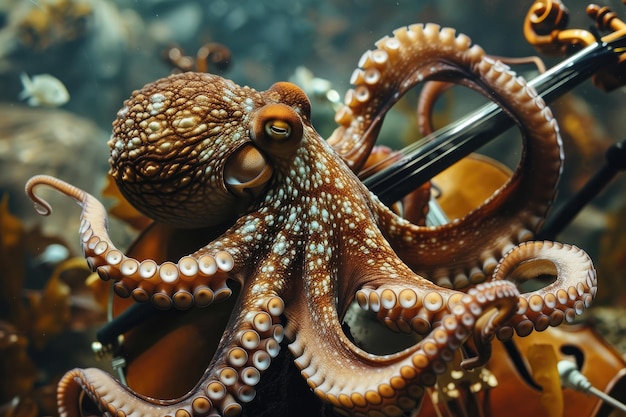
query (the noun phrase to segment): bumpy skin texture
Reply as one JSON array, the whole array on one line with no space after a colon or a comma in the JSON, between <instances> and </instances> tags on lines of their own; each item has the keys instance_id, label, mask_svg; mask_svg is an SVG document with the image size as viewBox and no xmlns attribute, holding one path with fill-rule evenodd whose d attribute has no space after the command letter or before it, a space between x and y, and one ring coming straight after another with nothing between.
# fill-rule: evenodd
<instances>
[{"instance_id":1,"label":"bumpy skin texture","mask_svg":"<svg viewBox=\"0 0 626 417\"><path fill-rule=\"evenodd\" d=\"M494 336L510 337L514 329L521 335L569 320L589 305L596 291L595 271L588 256L578 248L549 242L514 244L531 235L552 200L560 165L560 145L556 124L540 99L506 68L484 57L481 48L470 47L468 38L432 25L400 29L378 43L379 50L367 53L353 79L356 86L337 118L341 126L327 143L311 126L309 100L295 85L279 83L262 93L213 75L186 73L159 80L133 93L116 119L111 140L111 171L125 196L148 216L185 228L229 223L223 234L177 262L136 261L116 249L106 233L106 210L93 196L57 179L38 175L27 184L27 192L45 215L51 208L33 192L37 185L46 184L76 199L83 206L81 236L86 258L103 279L112 279L118 295L154 303L158 308L187 308L230 296L227 280L240 282L241 295L215 355L197 386L179 400L158 400L140 396L98 369L72 370L59 383L59 409L62 416L77 416L80 393L85 392L102 411L119 416L134 414L152 416L238 415L276 355L285 336L296 362L312 391L342 414L398 416L419 406L425 387L432 386L463 342L472 337L479 354L462 362L468 368L486 363ZM488 88L522 124L527 153L515 175L485 206L454 223L437 228L420 227L398 217L368 191L349 168L358 169L374 145L376 125L394 100L413 84L441 71L468 77L468 84ZM422 334L421 342L392 355L374 355L359 348L342 332L341 318L354 298L365 309L373 310L391 329ZM557 278L542 290L519 294L518 284L547 272ZM431 279L483 268L494 270L492 278L453 279L440 286ZM488 257L503 258L491 266Z\"/></svg>"}]
</instances>

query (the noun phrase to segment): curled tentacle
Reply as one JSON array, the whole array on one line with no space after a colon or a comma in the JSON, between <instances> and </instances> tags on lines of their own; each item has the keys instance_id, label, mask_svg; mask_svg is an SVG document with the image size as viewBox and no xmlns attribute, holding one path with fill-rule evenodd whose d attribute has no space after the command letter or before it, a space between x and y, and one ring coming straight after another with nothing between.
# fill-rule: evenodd
<instances>
[{"instance_id":1,"label":"curled tentacle","mask_svg":"<svg viewBox=\"0 0 626 417\"><path fill-rule=\"evenodd\" d=\"M289 332L297 332L295 339L289 346L303 375L317 396L334 405L341 414L356 413L376 409L384 415L400 415L418 406L425 392L424 388L435 384L438 375L447 369L445 363L454 359L454 352L471 334L475 325L485 314L493 316L492 309L497 310L498 320L491 320L493 327L485 327L481 336L484 340L490 340L501 324L509 319L515 311L519 294L513 284L504 281L487 283L470 294L461 294L457 297L452 297L447 305L442 307L441 325L429 331L419 343L398 353L382 356L373 355L354 346L341 331L338 320L334 323L312 323L308 318L293 325ZM402 297L396 300L396 308L404 309Z\"/></svg>"},{"instance_id":2,"label":"curled tentacle","mask_svg":"<svg viewBox=\"0 0 626 417\"><path fill-rule=\"evenodd\" d=\"M466 294L453 292L450 296L444 291L436 291L424 292L417 288L413 289L410 285L383 285L375 290L367 289L362 289L357 292L356 299L362 309L376 312L378 319L384 322L391 330L406 333L416 332L421 335L426 335L433 331L433 326L441 322L444 315L448 313L456 303L467 301ZM517 303L510 300L518 292L511 283L500 281L491 281L491 283L502 283L497 285L487 285L481 284L469 290L468 294L482 301L505 300L492 306L492 314L484 314L476 325L473 339L478 353L477 357L465 360L462 364L466 369L484 365L490 356L491 348L490 344L497 331L501 333L501 329L507 326L518 310Z\"/></svg>"},{"instance_id":3,"label":"curled tentacle","mask_svg":"<svg viewBox=\"0 0 626 417\"><path fill-rule=\"evenodd\" d=\"M386 113L403 94L418 83L437 76L436 72L444 66L448 69L453 69L447 62L452 62L459 67L465 66L465 61L472 59L474 54L483 52L480 48L475 46L470 49L470 39L464 35L455 36L454 30L447 28L441 31L439 25L430 24L413 26L396 29L393 37L384 37L376 43L377 49L365 52L359 62L359 67L353 73L350 82L355 86L346 93L343 106L335 114L335 121L340 125L327 140L350 167L354 171L358 171L371 151L375 143Z\"/></svg>"},{"instance_id":4,"label":"curled tentacle","mask_svg":"<svg viewBox=\"0 0 626 417\"><path fill-rule=\"evenodd\" d=\"M541 242L526 242L511 250L501 261L494 272L492 280L508 280L514 282L522 289L527 282L542 276L555 280L539 289L522 292L517 313L511 324L516 333L521 336L526 336L534 330L541 331L550 326L558 326L564 321L570 323L587 308L591 305L597 291L596 273L591 260L585 252L575 246L547 241ZM502 329L501 337L505 338L511 335L510 331Z\"/></svg>"},{"instance_id":5,"label":"curled tentacle","mask_svg":"<svg viewBox=\"0 0 626 417\"><path fill-rule=\"evenodd\" d=\"M344 158L360 162L362 152L367 149L384 114L403 92L418 82L443 78L447 81L458 81L490 96L518 123L525 145L520 163L512 177L480 206L462 218L438 227L419 227L397 217L381 205L376 209L381 229L400 257L418 272L442 286L459 288L482 281L492 272L501 256L516 244L530 239L541 226L554 198L561 170L562 148L557 125L549 109L530 87L504 65L486 56L481 48L471 44L466 35L456 35L453 30L433 25L415 25L396 30L393 37L383 39L377 43L378 49L364 55L361 65L353 77L354 91L347 95L346 106L336 117L341 125L329 140ZM420 59L425 54L429 59Z\"/></svg>"},{"instance_id":6,"label":"curled tentacle","mask_svg":"<svg viewBox=\"0 0 626 417\"><path fill-rule=\"evenodd\" d=\"M340 127L335 130L328 141L350 167L357 171L365 161L375 143L386 113L399 99L402 95L421 82L432 81L442 81L462 84L479 92L515 114L509 106L511 96L507 89L517 93L523 86L510 82L511 76L506 76L501 80L497 80L499 74L488 74L489 69L496 61L486 56L481 47L471 44L470 38L463 34L457 34L452 28L443 28L435 24L417 24L395 30L392 37L385 37L376 42L377 49L364 53L359 62L359 66L352 75L351 82L354 87L347 92L343 106L337 112L335 118Z\"/></svg>"},{"instance_id":7,"label":"curled tentacle","mask_svg":"<svg viewBox=\"0 0 626 417\"><path fill-rule=\"evenodd\" d=\"M223 250L208 254L182 257L177 263L165 262L158 264L151 260L139 261L126 255L114 245L108 234L108 216L105 208L95 197L80 189L58 179L44 175L31 178L26 185L26 193L34 202L38 211L43 215L51 214L51 208L47 202L35 194L35 188L41 185L46 185L76 200L83 208L81 216L80 239L84 254L91 269L99 274L102 279L116 281L114 288L117 294L123 297L131 296L137 301L143 302L150 300L158 308L166 309L173 306L182 309L190 308L193 304L204 306L214 301L228 297L232 292L226 285L226 281L235 266L235 262L231 254Z\"/></svg>"},{"instance_id":8,"label":"curled tentacle","mask_svg":"<svg viewBox=\"0 0 626 417\"><path fill-rule=\"evenodd\" d=\"M98 369L75 369L67 373L59 383L58 392L58 400L59 412L62 417L72 417L82 415L82 408L86 406L83 399L84 394L102 412L110 415L125 416L136 414L144 416L159 417L170 416L183 417L219 415L226 417L240 415L243 404L250 402L255 396L255 386L259 383L262 373L269 367L272 360L278 355L283 337L283 328L279 321L285 306L284 301L277 295L265 294L261 296L248 294L243 300L237 319L223 338L217 351L223 354L217 355L197 385L187 394L179 399L171 400L159 400L143 396L120 384L108 374Z\"/></svg>"},{"instance_id":9,"label":"curled tentacle","mask_svg":"<svg viewBox=\"0 0 626 417\"><path fill-rule=\"evenodd\" d=\"M436 100L447 90L454 86L454 83L445 81L429 81L425 83L420 92L417 108L417 112L418 126L422 135L428 135L434 132L434 128L432 123L433 111ZM490 55L491 59L499 61L507 65L524 64L534 64L540 73L544 73L546 69L544 63L539 57L533 56L517 58L513 57L501 57Z\"/></svg>"}]
</instances>

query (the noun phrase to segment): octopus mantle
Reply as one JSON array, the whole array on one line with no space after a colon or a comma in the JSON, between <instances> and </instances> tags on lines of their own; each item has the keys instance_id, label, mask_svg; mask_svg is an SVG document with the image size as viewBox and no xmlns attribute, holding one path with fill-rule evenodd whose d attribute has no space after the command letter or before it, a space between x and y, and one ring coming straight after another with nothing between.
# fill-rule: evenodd
<instances>
[{"instance_id":1,"label":"octopus mantle","mask_svg":"<svg viewBox=\"0 0 626 417\"><path fill-rule=\"evenodd\" d=\"M210 74L185 73L158 80L133 93L118 114L109 143L111 172L124 196L142 212L161 223L188 228L212 227L224 231L204 246L174 262L139 261L125 255L108 239L106 210L93 196L60 180L40 175L28 181L27 192L44 215L51 211L46 202L33 193L36 186L45 184L77 200L83 208L80 234L87 262L104 279L113 281L116 294L165 309L207 305L231 296L230 280L242 286L231 317L216 352L200 381L189 393L176 400L160 400L141 396L98 369L78 369L68 372L59 385L59 409L61 416L80 416L79 401L85 393L102 412L111 415L176 416L239 415L281 347L287 344L311 390L340 414L398 416L419 406L426 387L434 385L462 344L471 338L478 356L463 359L462 365L469 369L486 363L493 337L507 338L571 321L591 303L596 290L595 272L588 256L579 248L552 242L527 242L540 226L553 199L560 172L562 152L557 125L548 108L525 82L453 30L433 25L416 25L399 29L376 44L377 49L365 53L351 79L353 85L336 117L339 127L326 142L310 123L310 103L303 91L290 83L278 83L262 93ZM372 195L355 175L371 153L384 115L403 93L421 81L457 82L482 92L502 106L518 123L526 148L516 173L485 203L462 218L438 227L422 227L401 218ZM396 331L414 332L422 337L418 343L390 355L376 355L360 348L342 331L342 318L353 299ZM545 273L555 278L542 289L520 293L520 284Z\"/></svg>"}]
</instances>

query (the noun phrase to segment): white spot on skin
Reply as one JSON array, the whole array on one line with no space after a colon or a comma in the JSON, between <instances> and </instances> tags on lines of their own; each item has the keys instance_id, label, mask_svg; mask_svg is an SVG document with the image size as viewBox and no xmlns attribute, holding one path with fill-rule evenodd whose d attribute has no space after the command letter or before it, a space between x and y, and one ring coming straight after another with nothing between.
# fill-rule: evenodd
<instances>
[{"instance_id":1,"label":"white spot on skin","mask_svg":"<svg viewBox=\"0 0 626 417\"><path fill-rule=\"evenodd\" d=\"M243 103L244 105L244 111L248 113L252 111L254 108L254 103L252 99L248 98L246 98Z\"/></svg>"},{"instance_id":2,"label":"white spot on skin","mask_svg":"<svg viewBox=\"0 0 626 417\"><path fill-rule=\"evenodd\" d=\"M276 243L273 249L273 252L278 255L282 255L285 254L287 246L287 244L283 241Z\"/></svg>"},{"instance_id":3,"label":"white spot on skin","mask_svg":"<svg viewBox=\"0 0 626 417\"><path fill-rule=\"evenodd\" d=\"M184 117L184 118L176 120L172 123L173 126L179 128L188 128L192 127L196 125L196 122L194 117Z\"/></svg>"},{"instance_id":4,"label":"white spot on skin","mask_svg":"<svg viewBox=\"0 0 626 417\"><path fill-rule=\"evenodd\" d=\"M162 103L166 99L165 95L164 95L160 93L156 93L150 96L150 102L154 104L155 103Z\"/></svg>"},{"instance_id":5,"label":"white spot on skin","mask_svg":"<svg viewBox=\"0 0 626 417\"><path fill-rule=\"evenodd\" d=\"M153 132L155 132L161 129L161 126L159 122L153 121L148 124L148 129Z\"/></svg>"}]
</instances>

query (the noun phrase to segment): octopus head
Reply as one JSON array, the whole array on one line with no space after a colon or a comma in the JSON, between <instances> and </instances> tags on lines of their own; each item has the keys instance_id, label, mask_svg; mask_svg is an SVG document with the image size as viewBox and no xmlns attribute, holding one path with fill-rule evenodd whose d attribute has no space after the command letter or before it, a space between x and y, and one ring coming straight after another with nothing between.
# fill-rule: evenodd
<instances>
[{"instance_id":1,"label":"octopus head","mask_svg":"<svg viewBox=\"0 0 626 417\"><path fill-rule=\"evenodd\" d=\"M138 209L146 215L158 221L180 227L206 227L228 222L245 212L259 197L271 181L274 171L266 155L280 156L293 151L302 137L303 127L301 117L309 118L310 106L305 94L299 88L287 83L279 83L262 93L214 75L201 73L183 73L156 81L133 93L119 112L113 124L113 134L109 141L111 173L123 195Z\"/></svg>"}]
</instances>

